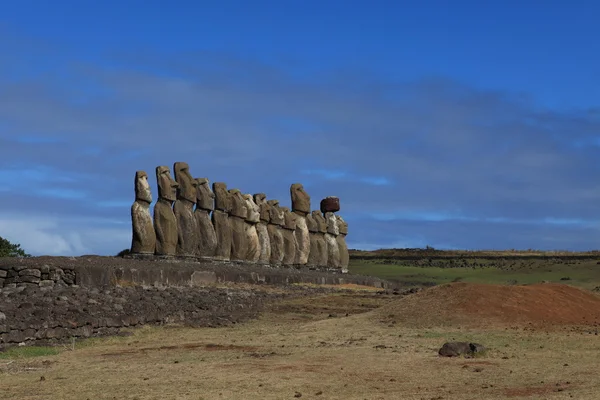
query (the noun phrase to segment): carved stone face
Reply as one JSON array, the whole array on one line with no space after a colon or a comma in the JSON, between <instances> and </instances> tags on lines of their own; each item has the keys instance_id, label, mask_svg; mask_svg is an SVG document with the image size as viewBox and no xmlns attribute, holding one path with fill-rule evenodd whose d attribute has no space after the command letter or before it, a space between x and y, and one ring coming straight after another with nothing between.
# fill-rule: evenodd
<instances>
[{"instance_id":1,"label":"carved stone face","mask_svg":"<svg viewBox=\"0 0 600 400\"><path fill-rule=\"evenodd\" d=\"M273 224L283 226L284 224L284 215L283 211L279 206L279 201L277 200L268 200L267 203L269 205L270 217L270 222Z\"/></svg>"},{"instance_id":2,"label":"carved stone face","mask_svg":"<svg viewBox=\"0 0 600 400\"><path fill-rule=\"evenodd\" d=\"M270 220L270 207L268 203L267 204L266 195L263 193L259 193L254 195L254 202L259 206L260 210L260 220L268 223Z\"/></svg>"},{"instance_id":3,"label":"carved stone face","mask_svg":"<svg viewBox=\"0 0 600 400\"><path fill-rule=\"evenodd\" d=\"M341 217L342 216L336 215L337 220L337 224L340 236L341 235L347 235L348 231L348 226L347 222Z\"/></svg>"},{"instance_id":4,"label":"carved stone face","mask_svg":"<svg viewBox=\"0 0 600 400\"><path fill-rule=\"evenodd\" d=\"M260 222L260 208L254 201L253 196L249 194L242 195L246 201L247 215L246 221L254 224Z\"/></svg>"},{"instance_id":5,"label":"carved stone face","mask_svg":"<svg viewBox=\"0 0 600 400\"><path fill-rule=\"evenodd\" d=\"M323 233L327 233L327 222L320 210L316 210L312 212L312 216L315 221L317 225L318 232Z\"/></svg>"},{"instance_id":6,"label":"carved stone face","mask_svg":"<svg viewBox=\"0 0 600 400\"><path fill-rule=\"evenodd\" d=\"M284 216L284 227L287 229L291 230L295 230L296 228L296 223L297 215L292 212L291 211L288 207L281 207L282 212L283 210Z\"/></svg>"},{"instance_id":7,"label":"carved stone face","mask_svg":"<svg viewBox=\"0 0 600 400\"><path fill-rule=\"evenodd\" d=\"M241 193L238 189L231 189L229 192L231 200L231 208L230 215L246 219L247 217L247 213L246 202Z\"/></svg>"},{"instance_id":8,"label":"carved stone face","mask_svg":"<svg viewBox=\"0 0 600 400\"><path fill-rule=\"evenodd\" d=\"M186 200L195 203L196 201L196 182L191 175L189 171L189 165L184 162L176 162L173 168L176 182L180 185L177 191L177 198Z\"/></svg>"},{"instance_id":9,"label":"carved stone face","mask_svg":"<svg viewBox=\"0 0 600 400\"><path fill-rule=\"evenodd\" d=\"M220 182L214 182L213 185L213 190L215 197L215 203L214 205L215 209L220 210L226 212L230 212L232 207L231 197L227 188L227 184Z\"/></svg>"},{"instance_id":10,"label":"carved stone face","mask_svg":"<svg viewBox=\"0 0 600 400\"><path fill-rule=\"evenodd\" d=\"M304 214L310 213L310 197L305 191L302 184L296 183L291 185L290 190L292 205L292 211Z\"/></svg>"},{"instance_id":11,"label":"carved stone face","mask_svg":"<svg viewBox=\"0 0 600 400\"><path fill-rule=\"evenodd\" d=\"M136 171L135 178L135 196L136 200L145 202L150 203L152 202L152 198L150 186L148 180L148 174L144 171Z\"/></svg>"},{"instance_id":12,"label":"carved stone face","mask_svg":"<svg viewBox=\"0 0 600 400\"><path fill-rule=\"evenodd\" d=\"M308 231L312 233L317 233L318 231L318 225L316 221L313 217L311 213L310 213L306 215L306 220Z\"/></svg>"},{"instance_id":13,"label":"carved stone face","mask_svg":"<svg viewBox=\"0 0 600 400\"><path fill-rule=\"evenodd\" d=\"M214 202L215 196L210 187L208 178L195 178L196 186L196 204L197 208L203 210L210 211L214 210Z\"/></svg>"},{"instance_id":14,"label":"carved stone face","mask_svg":"<svg viewBox=\"0 0 600 400\"><path fill-rule=\"evenodd\" d=\"M173 202L176 200L176 193L179 185L176 181L172 179L170 172L169 167L165 166L158 166L156 169L157 182L158 184L159 198L165 200Z\"/></svg>"},{"instance_id":15,"label":"carved stone face","mask_svg":"<svg viewBox=\"0 0 600 400\"><path fill-rule=\"evenodd\" d=\"M338 221L335 214L333 212L329 212L325 214L325 217L327 221L327 233L328 233L335 236L339 235Z\"/></svg>"}]
</instances>

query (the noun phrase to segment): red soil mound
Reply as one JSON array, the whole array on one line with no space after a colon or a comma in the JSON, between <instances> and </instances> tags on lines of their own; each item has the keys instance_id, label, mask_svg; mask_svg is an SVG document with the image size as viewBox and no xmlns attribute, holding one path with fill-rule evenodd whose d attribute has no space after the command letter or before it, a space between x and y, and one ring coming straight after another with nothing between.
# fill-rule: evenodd
<instances>
[{"instance_id":1,"label":"red soil mound","mask_svg":"<svg viewBox=\"0 0 600 400\"><path fill-rule=\"evenodd\" d=\"M392 321L414 326L450 325L475 326L500 324L513 325L596 325L600 325L600 295L563 284L540 284L521 286L510 286L463 283L452 283L431 288L389 304L378 310L378 317L388 322Z\"/></svg>"}]
</instances>

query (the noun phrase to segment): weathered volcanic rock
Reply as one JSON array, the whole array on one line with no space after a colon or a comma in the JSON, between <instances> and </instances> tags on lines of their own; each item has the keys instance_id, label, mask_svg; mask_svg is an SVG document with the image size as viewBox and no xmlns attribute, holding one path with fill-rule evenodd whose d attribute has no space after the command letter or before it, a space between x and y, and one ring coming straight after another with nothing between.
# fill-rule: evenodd
<instances>
[{"instance_id":1,"label":"weathered volcanic rock","mask_svg":"<svg viewBox=\"0 0 600 400\"><path fill-rule=\"evenodd\" d=\"M136 171L134 184L135 188L135 200L131 208L132 232L132 237L131 252L138 254L154 254L156 246L156 235L153 223L153 219L150 213L150 205L152 201L152 197L147 174L145 171Z\"/></svg>"},{"instance_id":2,"label":"weathered volcanic rock","mask_svg":"<svg viewBox=\"0 0 600 400\"><path fill-rule=\"evenodd\" d=\"M177 221L178 235L176 254L180 256L192 257L196 255L198 246L198 227L196 219L194 215L194 206L197 199L197 183L190 173L188 164L184 162L176 162L173 168L176 182L178 183L177 196L173 209Z\"/></svg>"},{"instance_id":3,"label":"weathered volcanic rock","mask_svg":"<svg viewBox=\"0 0 600 400\"><path fill-rule=\"evenodd\" d=\"M325 214L328 212L336 212L340 210L340 202L338 197L330 196L323 199L320 204L320 209L323 214Z\"/></svg>"}]
</instances>

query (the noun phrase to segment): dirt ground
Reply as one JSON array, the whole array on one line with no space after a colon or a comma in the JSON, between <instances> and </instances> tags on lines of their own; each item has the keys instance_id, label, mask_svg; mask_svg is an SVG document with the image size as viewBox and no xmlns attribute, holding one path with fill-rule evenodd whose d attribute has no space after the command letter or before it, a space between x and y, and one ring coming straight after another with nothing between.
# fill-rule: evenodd
<instances>
[{"instance_id":1,"label":"dirt ground","mask_svg":"<svg viewBox=\"0 0 600 400\"><path fill-rule=\"evenodd\" d=\"M96 339L65 346L59 355L24 359L0 360L0 399L7 399L314 399L530 399L600 399L600 377L597 372L600 339L593 322L570 329L531 329L531 325L519 319L503 322L492 318L485 327L439 324L439 319L430 320L429 326L416 327L402 321L420 314L425 317L451 298L438 287L403 297L352 288L347 291L286 300L273 305L256 320L229 327L196 329L172 326L134 330L131 336ZM472 359L438 357L437 350L447 340L465 340L478 342L490 348L485 355ZM501 300L519 297L501 288L458 286L452 292L462 300L486 290ZM559 295L576 302L569 288L557 287L544 301ZM521 311L511 311L520 315L531 310L521 305ZM593 305L596 297L592 294L585 306ZM480 312L471 318L486 318ZM404 315L408 307L415 312Z\"/></svg>"}]
</instances>

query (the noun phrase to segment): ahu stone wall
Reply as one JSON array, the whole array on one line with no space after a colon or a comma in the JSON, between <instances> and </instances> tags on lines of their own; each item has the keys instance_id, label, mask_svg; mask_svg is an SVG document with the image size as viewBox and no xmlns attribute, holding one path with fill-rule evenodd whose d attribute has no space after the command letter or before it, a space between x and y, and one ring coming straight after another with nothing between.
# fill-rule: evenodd
<instances>
[{"instance_id":1,"label":"ahu stone wall","mask_svg":"<svg viewBox=\"0 0 600 400\"><path fill-rule=\"evenodd\" d=\"M44 264L38 265L15 263L0 263L0 287L14 288L18 286L27 287L54 287L55 285L66 286L75 284L76 277L75 276L74 266L57 266Z\"/></svg>"},{"instance_id":2,"label":"ahu stone wall","mask_svg":"<svg viewBox=\"0 0 600 400\"><path fill-rule=\"evenodd\" d=\"M153 200L147 173L139 170L135 175L135 200L131 208L132 232L131 257L148 259L165 258L230 261L247 264L259 264L272 266L303 267L348 272L349 255L346 240L348 225L341 216L336 214L340 209L339 198L331 196L321 200L319 209L311 211L311 199L301 184L295 183L290 186L291 208L282 206L277 199L268 199L264 193L246 194L237 189L228 189L224 182L216 182L210 185L208 178L193 178L188 163L176 162L173 167L174 178L168 166L158 166L155 171L158 187L158 196L151 215L150 207Z\"/></svg>"}]
</instances>

